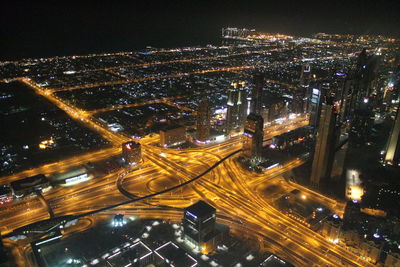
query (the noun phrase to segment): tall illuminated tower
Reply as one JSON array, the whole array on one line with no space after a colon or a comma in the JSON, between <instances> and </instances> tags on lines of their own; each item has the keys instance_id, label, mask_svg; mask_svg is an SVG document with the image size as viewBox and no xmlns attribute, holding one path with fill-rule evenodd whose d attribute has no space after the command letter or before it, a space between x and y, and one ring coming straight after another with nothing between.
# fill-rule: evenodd
<instances>
[{"instance_id":1,"label":"tall illuminated tower","mask_svg":"<svg viewBox=\"0 0 400 267\"><path fill-rule=\"evenodd\" d=\"M227 104L226 125L226 130L229 135L236 130L242 130L244 121L246 114L247 106L247 102L246 91L244 87L245 83L243 82L232 82L232 87L228 89L228 100Z\"/></svg>"},{"instance_id":2,"label":"tall illuminated tower","mask_svg":"<svg viewBox=\"0 0 400 267\"><path fill-rule=\"evenodd\" d=\"M313 160L311 176L310 180L312 185L319 188L321 180L331 179L330 178L337 140L337 135L335 130L336 122L336 117L335 108L332 102L330 101L322 105L321 112L320 120L318 128L317 137Z\"/></svg>"},{"instance_id":3,"label":"tall illuminated tower","mask_svg":"<svg viewBox=\"0 0 400 267\"><path fill-rule=\"evenodd\" d=\"M211 115L209 105L209 101L207 98L203 98L199 104L198 108L196 126L196 139L201 142L205 142L209 139L210 131L210 119Z\"/></svg>"},{"instance_id":4,"label":"tall illuminated tower","mask_svg":"<svg viewBox=\"0 0 400 267\"><path fill-rule=\"evenodd\" d=\"M400 111L400 105L397 110L396 116L393 127L392 128L387 145L385 158L384 160L386 164L399 166L400 164Z\"/></svg>"},{"instance_id":5,"label":"tall illuminated tower","mask_svg":"<svg viewBox=\"0 0 400 267\"><path fill-rule=\"evenodd\" d=\"M262 98L263 88L265 85L265 79L262 73L255 73L253 77L253 85L254 83L251 93L250 113L254 113L259 115L261 114L262 104Z\"/></svg>"},{"instance_id":6,"label":"tall illuminated tower","mask_svg":"<svg viewBox=\"0 0 400 267\"><path fill-rule=\"evenodd\" d=\"M310 96L308 106L308 111L310 115L309 120L309 125L315 128L316 130L319 120L320 116L321 104L321 97L322 99L321 93L321 89L319 88L315 85L316 86L311 86L309 90L310 92Z\"/></svg>"},{"instance_id":7,"label":"tall illuminated tower","mask_svg":"<svg viewBox=\"0 0 400 267\"><path fill-rule=\"evenodd\" d=\"M254 113L250 113L247 118L244 129L243 138L243 150L242 155L248 159L249 159L254 163L258 163L261 159L262 148L263 138L263 128L264 122L262 116Z\"/></svg>"}]
</instances>

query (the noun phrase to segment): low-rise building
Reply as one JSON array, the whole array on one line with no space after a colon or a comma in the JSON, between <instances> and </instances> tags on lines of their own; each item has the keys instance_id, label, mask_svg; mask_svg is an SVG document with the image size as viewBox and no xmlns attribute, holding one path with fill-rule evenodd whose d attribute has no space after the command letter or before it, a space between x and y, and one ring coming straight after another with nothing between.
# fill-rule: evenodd
<instances>
[{"instance_id":1,"label":"low-rise building","mask_svg":"<svg viewBox=\"0 0 400 267\"><path fill-rule=\"evenodd\" d=\"M341 235L341 229L343 225L342 221L337 215L333 215L324 220L322 224L322 235L332 242L334 243L338 243L339 242L339 238Z\"/></svg>"},{"instance_id":2,"label":"low-rise building","mask_svg":"<svg viewBox=\"0 0 400 267\"><path fill-rule=\"evenodd\" d=\"M142 157L141 151L141 147L140 143L139 143L131 141L122 144L122 157L125 163L126 164L131 165L138 164L141 160L141 155Z\"/></svg>"},{"instance_id":3,"label":"low-rise building","mask_svg":"<svg viewBox=\"0 0 400 267\"><path fill-rule=\"evenodd\" d=\"M160 130L160 145L163 147L169 147L171 146L180 144L185 142L186 140L186 131L185 127L178 125L170 125L163 128L165 129Z\"/></svg>"},{"instance_id":4,"label":"low-rise building","mask_svg":"<svg viewBox=\"0 0 400 267\"><path fill-rule=\"evenodd\" d=\"M384 263L384 267L400 267L400 254L398 253L389 253L386 258L385 262Z\"/></svg>"},{"instance_id":5,"label":"low-rise building","mask_svg":"<svg viewBox=\"0 0 400 267\"><path fill-rule=\"evenodd\" d=\"M78 167L72 168L67 171L62 173L58 173L54 175L53 174L52 181L54 183L66 186L68 186L76 184L87 181L91 179L90 175L88 174L88 170L83 166Z\"/></svg>"},{"instance_id":6,"label":"low-rise building","mask_svg":"<svg viewBox=\"0 0 400 267\"><path fill-rule=\"evenodd\" d=\"M41 191L46 190L51 187L49 181L46 177L46 176L42 174L38 174L38 175L33 176L14 181L10 183L11 189L12 187L13 194L15 197L20 198L36 191Z\"/></svg>"},{"instance_id":7,"label":"low-rise building","mask_svg":"<svg viewBox=\"0 0 400 267\"><path fill-rule=\"evenodd\" d=\"M380 259L382 246L381 242L377 240L366 240L360 244L360 251L361 255L371 262L376 263Z\"/></svg>"},{"instance_id":8,"label":"low-rise building","mask_svg":"<svg viewBox=\"0 0 400 267\"><path fill-rule=\"evenodd\" d=\"M344 243L348 246L357 247L360 243L360 237L358 231L354 229L347 229L343 231L342 232L342 239Z\"/></svg>"}]
</instances>

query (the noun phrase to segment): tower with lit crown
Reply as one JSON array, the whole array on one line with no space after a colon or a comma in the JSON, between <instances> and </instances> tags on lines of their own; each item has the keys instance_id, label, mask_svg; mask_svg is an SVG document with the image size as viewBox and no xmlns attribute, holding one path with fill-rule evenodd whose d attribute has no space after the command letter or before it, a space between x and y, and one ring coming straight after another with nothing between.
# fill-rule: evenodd
<instances>
[{"instance_id":1,"label":"tower with lit crown","mask_svg":"<svg viewBox=\"0 0 400 267\"><path fill-rule=\"evenodd\" d=\"M246 114L247 106L247 102L246 91L244 87L246 82L232 82L232 87L228 89L228 100L227 104L226 125L226 130L229 135L234 131L243 129L243 125Z\"/></svg>"},{"instance_id":2,"label":"tower with lit crown","mask_svg":"<svg viewBox=\"0 0 400 267\"><path fill-rule=\"evenodd\" d=\"M299 83L301 86L305 86L307 87L310 81L311 75L311 70L310 65L302 65L300 75Z\"/></svg>"}]
</instances>

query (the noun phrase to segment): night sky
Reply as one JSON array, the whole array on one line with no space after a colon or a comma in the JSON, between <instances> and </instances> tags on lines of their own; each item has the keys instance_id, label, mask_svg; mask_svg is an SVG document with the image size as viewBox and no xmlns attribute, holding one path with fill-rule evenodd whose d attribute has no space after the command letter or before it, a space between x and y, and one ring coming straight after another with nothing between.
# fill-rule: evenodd
<instances>
[{"instance_id":1,"label":"night sky","mask_svg":"<svg viewBox=\"0 0 400 267\"><path fill-rule=\"evenodd\" d=\"M400 1L308 1L304 0L288 1L167 1L161 4L154 1L147 0L126 2L114 1L97 3L95 1L84 4L69 1L62 4L54 0L45 4L30 4L2 3L0 10L0 61L24 58L32 58L104 52L130 51L148 46L161 47L179 47L193 45L220 44L220 28L227 26L248 27L267 32L275 32L299 35L308 35L315 32L367 34L376 33L398 37L400 33Z\"/></svg>"}]
</instances>

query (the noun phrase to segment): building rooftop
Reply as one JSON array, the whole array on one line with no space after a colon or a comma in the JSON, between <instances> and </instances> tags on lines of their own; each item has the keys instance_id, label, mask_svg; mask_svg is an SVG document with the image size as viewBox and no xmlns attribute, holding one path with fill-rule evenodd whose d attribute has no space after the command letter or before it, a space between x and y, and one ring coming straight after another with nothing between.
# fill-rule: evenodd
<instances>
[{"instance_id":1,"label":"building rooftop","mask_svg":"<svg viewBox=\"0 0 400 267\"><path fill-rule=\"evenodd\" d=\"M88 172L88 170L83 166L78 166L80 167L75 167L70 169L67 171L62 173L58 173L53 176L52 179L52 180L57 181L65 180L65 179L83 174Z\"/></svg>"},{"instance_id":2,"label":"building rooftop","mask_svg":"<svg viewBox=\"0 0 400 267\"><path fill-rule=\"evenodd\" d=\"M48 183L48 180L45 175L41 174L39 174L37 175L25 178L15 181L11 182L10 184L14 191L18 191L19 190L28 188L39 185L43 184Z\"/></svg>"},{"instance_id":3,"label":"building rooftop","mask_svg":"<svg viewBox=\"0 0 400 267\"><path fill-rule=\"evenodd\" d=\"M177 124L171 124L167 125L160 130L161 131L165 131L163 132L176 129L181 128L185 127L184 126Z\"/></svg>"},{"instance_id":4,"label":"building rooftop","mask_svg":"<svg viewBox=\"0 0 400 267\"><path fill-rule=\"evenodd\" d=\"M185 207L185 211L188 211L193 214L197 216L202 216L207 215L211 213L215 213L216 211L216 209L205 202L201 200L196 203L186 208Z\"/></svg>"},{"instance_id":5,"label":"building rooftop","mask_svg":"<svg viewBox=\"0 0 400 267\"><path fill-rule=\"evenodd\" d=\"M123 144L123 145L129 150L133 148L137 148L140 147L140 143L134 142L135 141L130 141Z\"/></svg>"},{"instance_id":6,"label":"building rooftop","mask_svg":"<svg viewBox=\"0 0 400 267\"><path fill-rule=\"evenodd\" d=\"M172 265L170 266L180 267L184 267L195 266L197 262L194 258L189 255L186 251L181 248L174 243L170 241L161 246L155 250L157 256L162 257L165 261L170 263Z\"/></svg>"},{"instance_id":7,"label":"building rooftop","mask_svg":"<svg viewBox=\"0 0 400 267\"><path fill-rule=\"evenodd\" d=\"M273 254L270 254L260 265L260 266L265 267L290 267L295 266L285 261Z\"/></svg>"}]
</instances>

